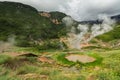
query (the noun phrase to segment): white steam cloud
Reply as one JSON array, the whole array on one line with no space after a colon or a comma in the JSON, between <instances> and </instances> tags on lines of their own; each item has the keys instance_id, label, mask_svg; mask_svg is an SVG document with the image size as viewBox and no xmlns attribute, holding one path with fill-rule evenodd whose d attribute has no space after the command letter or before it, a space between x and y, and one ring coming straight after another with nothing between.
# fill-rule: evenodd
<instances>
[{"instance_id":1,"label":"white steam cloud","mask_svg":"<svg viewBox=\"0 0 120 80\"><path fill-rule=\"evenodd\" d=\"M99 35L103 34L112 30L113 29L113 25L115 22L115 20L109 19L111 18L106 15L100 15L99 18L101 20L103 20L102 24L96 25L98 24L94 24L91 29L91 33L92 31L90 38L87 40L89 41L93 38Z\"/></svg>"},{"instance_id":2,"label":"white steam cloud","mask_svg":"<svg viewBox=\"0 0 120 80\"><path fill-rule=\"evenodd\" d=\"M15 40L15 36L13 36L7 39L9 40L5 42L6 41L0 41L0 53L4 52L8 50L14 46Z\"/></svg>"},{"instance_id":3,"label":"white steam cloud","mask_svg":"<svg viewBox=\"0 0 120 80\"><path fill-rule=\"evenodd\" d=\"M75 29L73 28L75 28L73 25L70 32L68 32L68 37L69 35L68 39L69 43L72 48L81 49L82 46L80 46L84 43L88 43L89 41L97 36L101 35L112 30L113 29L113 25L115 22L115 21L111 19L106 15L100 15L99 18L99 20L103 20L102 24L95 24L92 26L79 24L77 27L77 30L81 31L78 33L77 34ZM69 19L68 17L64 17L66 18L63 18L63 21L65 21L65 23L65 24L69 24L71 23L66 23L67 22L69 22L71 20L69 16ZM67 21L66 22L65 20L69 20Z\"/></svg>"}]
</instances>

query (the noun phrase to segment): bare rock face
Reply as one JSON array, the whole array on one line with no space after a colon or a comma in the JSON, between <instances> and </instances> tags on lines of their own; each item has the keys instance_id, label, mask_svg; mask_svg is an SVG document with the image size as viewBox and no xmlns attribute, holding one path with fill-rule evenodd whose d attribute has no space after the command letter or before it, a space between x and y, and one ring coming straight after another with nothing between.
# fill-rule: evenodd
<instances>
[{"instance_id":1,"label":"bare rock face","mask_svg":"<svg viewBox=\"0 0 120 80\"><path fill-rule=\"evenodd\" d=\"M70 55L65 57L68 61L77 62L77 61L83 63L88 63L96 61L96 59L87 55L82 55L72 54Z\"/></svg>"},{"instance_id":2,"label":"bare rock face","mask_svg":"<svg viewBox=\"0 0 120 80\"><path fill-rule=\"evenodd\" d=\"M52 16L47 12L42 12L44 13L40 13L40 15L45 17L50 18Z\"/></svg>"}]
</instances>

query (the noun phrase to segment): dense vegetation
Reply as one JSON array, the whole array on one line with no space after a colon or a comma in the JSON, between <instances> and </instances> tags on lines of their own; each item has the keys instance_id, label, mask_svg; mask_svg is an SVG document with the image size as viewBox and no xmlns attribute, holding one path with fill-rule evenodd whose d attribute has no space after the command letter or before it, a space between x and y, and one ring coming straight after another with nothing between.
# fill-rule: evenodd
<instances>
[{"instance_id":1,"label":"dense vegetation","mask_svg":"<svg viewBox=\"0 0 120 80\"><path fill-rule=\"evenodd\" d=\"M59 38L61 36L66 34L63 34L63 31L65 31L64 26L61 22L61 24L55 24L49 19L43 16L40 16L38 11L34 8L30 6L19 3L7 2L0 2L0 40L7 40L11 35L15 35L16 36L16 40L18 40L18 45L24 45L21 43L27 44L25 45L29 44L30 41L41 40L43 41L44 40ZM52 13L51 14L53 19L56 18L60 21L65 15L66 14L54 12ZM59 15L61 16L58 16Z\"/></svg>"}]
</instances>

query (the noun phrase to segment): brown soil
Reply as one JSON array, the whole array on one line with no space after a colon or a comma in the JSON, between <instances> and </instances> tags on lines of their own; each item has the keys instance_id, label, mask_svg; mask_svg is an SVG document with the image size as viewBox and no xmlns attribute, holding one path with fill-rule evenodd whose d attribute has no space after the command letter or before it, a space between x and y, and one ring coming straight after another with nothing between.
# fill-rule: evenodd
<instances>
[{"instance_id":1,"label":"brown soil","mask_svg":"<svg viewBox=\"0 0 120 80\"><path fill-rule=\"evenodd\" d=\"M31 53L23 52L10 52L8 53L4 53L4 54L12 57L25 56L29 56L27 57L32 56L34 57L35 55L36 57L38 56Z\"/></svg>"},{"instance_id":2,"label":"brown soil","mask_svg":"<svg viewBox=\"0 0 120 80\"><path fill-rule=\"evenodd\" d=\"M48 76L46 75L40 75L33 73L27 73L29 74L21 75L19 76L24 78L24 80L34 79L35 80L37 79L38 80L48 80Z\"/></svg>"},{"instance_id":3,"label":"brown soil","mask_svg":"<svg viewBox=\"0 0 120 80\"><path fill-rule=\"evenodd\" d=\"M38 60L39 61L43 63L48 63L52 64L54 61L53 60L46 57L39 57Z\"/></svg>"},{"instance_id":4,"label":"brown soil","mask_svg":"<svg viewBox=\"0 0 120 80\"><path fill-rule=\"evenodd\" d=\"M83 63L87 63L94 62L96 59L87 55L82 55L72 54L70 55L65 57L66 59L73 62L78 62L76 61Z\"/></svg>"},{"instance_id":5,"label":"brown soil","mask_svg":"<svg viewBox=\"0 0 120 80\"><path fill-rule=\"evenodd\" d=\"M96 80L96 79L95 75L91 75L86 79L89 80Z\"/></svg>"}]
</instances>

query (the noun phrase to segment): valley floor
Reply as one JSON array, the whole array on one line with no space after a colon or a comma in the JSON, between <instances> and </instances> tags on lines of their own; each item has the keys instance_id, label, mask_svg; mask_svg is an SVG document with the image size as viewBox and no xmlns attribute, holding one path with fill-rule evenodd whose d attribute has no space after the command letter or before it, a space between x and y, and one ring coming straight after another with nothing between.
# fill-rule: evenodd
<instances>
[{"instance_id":1,"label":"valley floor","mask_svg":"<svg viewBox=\"0 0 120 80\"><path fill-rule=\"evenodd\" d=\"M31 48L13 48L9 50L4 52L1 52L0 57L0 80L120 80L120 50L111 50L95 49L91 50L87 49L81 50L51 50L39 51L35 49ZM84 55L90 56L95 58L97 60L94 62L89 63L73 62L69 61L65 59L65 55L66 56L71 54Z\"/></svg>"}]
</instances>

